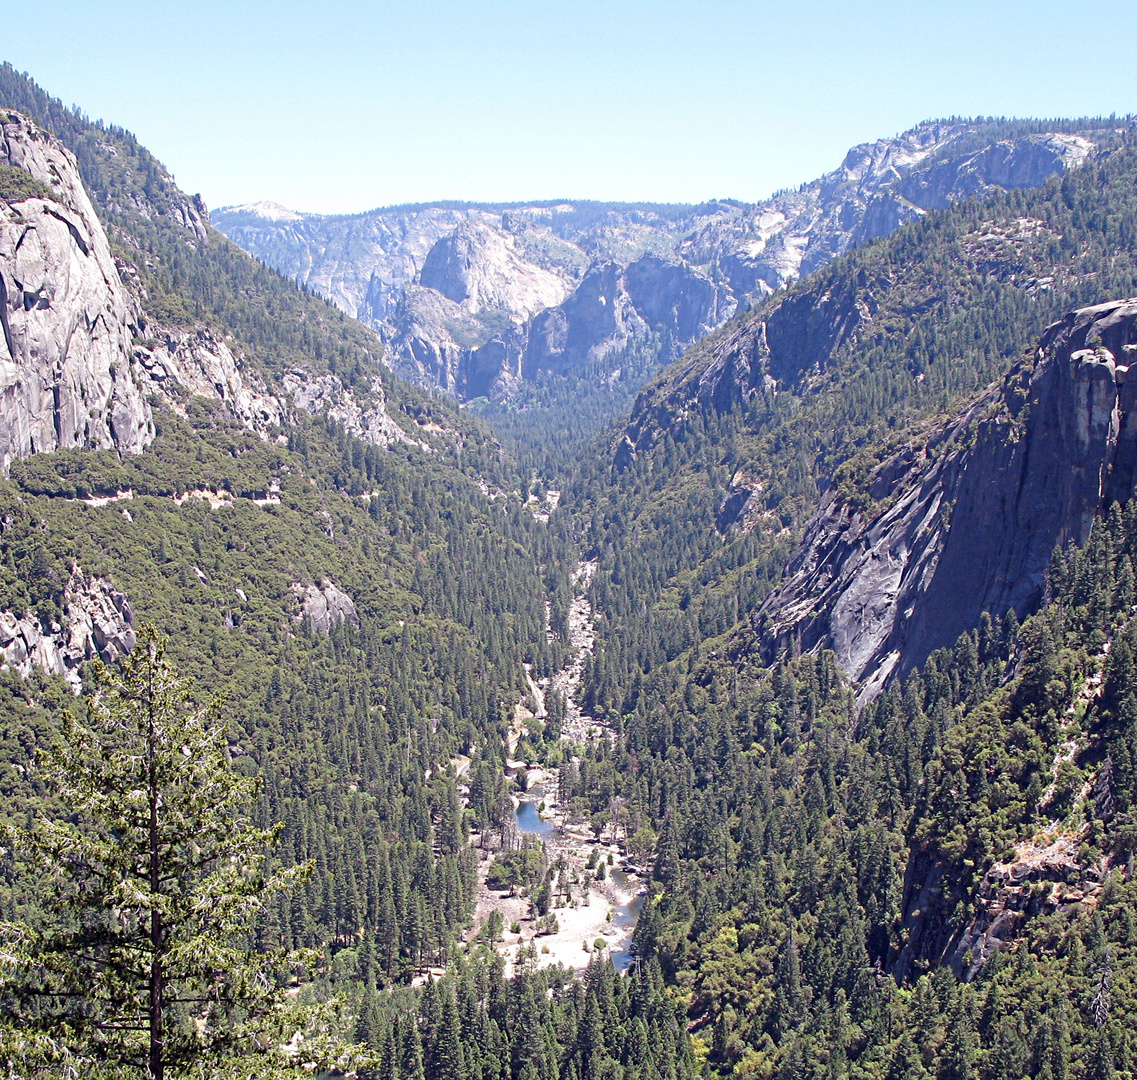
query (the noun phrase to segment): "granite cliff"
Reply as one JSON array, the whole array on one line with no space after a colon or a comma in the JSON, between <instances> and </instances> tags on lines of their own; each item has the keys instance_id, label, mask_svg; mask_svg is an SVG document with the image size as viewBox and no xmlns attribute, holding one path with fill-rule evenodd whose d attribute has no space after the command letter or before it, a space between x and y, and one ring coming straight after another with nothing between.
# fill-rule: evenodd
<instances>
[{"instance_id":1,"label":"granite cliff","mask_svg":"<svg viewBox=\"0 0 1137 1080\"><path fill-rule=\"evenodd\" d=\"M1076 310L1047 329L1036 349L1012 368L1004 380L960 413L880 463L867 480L868 501L848 499L831 487L786 571L785 580L752 618L767 656L784 646L834 649L847 675L861 683L861 701L876 694L890 678L919 666L934 649L949 645L979 622L980 613L1028 612L1041 601L1047 568L1054 548L1086 542L1093 521L1114 501L1132 498L1137 477L1137 385L1128 372L1137 355L1137 300L1127 299Z\"/></svg>"},{"instance_id":2,"label":"granite cliff","mask_svg":"<svg viewBox=\"0 0 1137 1080\"><path fill-rule=\"evenodd\" d=\"M230 335L197 320L173 319L155 307L136 267L122 254L113 257L107 232L85 188L75 156L58 141L15 110L0 112L0 179L4 180L0 209L0 450L4 463L33 453L73 448L139 453L154 439L153 404L182 413L187 397L198 396L218 400L241 425L265 437L293 416L326 413L350 433L382 447L398 441L427 445L391 417L382 383L349 388L334 374L296 365L279 375L250 362ZM203 205L179 193L170 181L161 208L187 244L227 243L209 228Z\"/></svg>"},{"instance_id":3,"label":"granite cliff","mask_svg":"<svg viewBox=\"0 0 1137 1080\"><path fill-rule=\"evenodd\" d=\"M102 227L80 179L74 156L17 112L0 113L0 168L21 172L38 183L38 193L25 198L17 187L0 204L0 449L5 461L35 452L71 447L139 452L153 437L153 424L146 395L132 358L132 339L139 321L138 307L122 283Z\"/></svg>"}]
</instances>

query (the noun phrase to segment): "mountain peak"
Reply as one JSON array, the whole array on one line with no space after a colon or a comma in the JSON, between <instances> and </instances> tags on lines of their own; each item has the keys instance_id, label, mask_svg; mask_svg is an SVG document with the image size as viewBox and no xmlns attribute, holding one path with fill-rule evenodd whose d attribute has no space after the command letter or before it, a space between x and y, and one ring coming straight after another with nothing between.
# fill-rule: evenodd
<instances>
[{"instance_id":1,"label":"mountain peak","mask_svg":"<svg viewBox=\"0 0 1137 1080\"><path fill-rule=\"evenodd\" d=\"M242 214L247 215L271 222L294 221L303 220L307 215L294 211L276 202L269 200L259 200L251 203L222 208L226 212L233 214Z\"/></svg>"}]
</instances>

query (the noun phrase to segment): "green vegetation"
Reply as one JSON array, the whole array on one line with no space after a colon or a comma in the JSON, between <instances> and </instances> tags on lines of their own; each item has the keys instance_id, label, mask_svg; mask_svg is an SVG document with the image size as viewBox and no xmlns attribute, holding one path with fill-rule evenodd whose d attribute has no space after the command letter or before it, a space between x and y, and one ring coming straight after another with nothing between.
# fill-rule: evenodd
<instances>
[{"instance_id":1,"label":"green vegetation","mask_svg":"<svg viewBox=\"0 0 1137 1080\"><path fill-rule=\"evenodd\" d=\"M661 341L655 336L615 356L562 373L544 372L524 382L507 404L480 398L469 403L470 410L488 423L516 461L521 475L548 478L564 477L579 461L593 451L597 432L602 432L630 410L642 384L660 369Z\"/></svg>"},{"instance_id":2,"label":"green vegetation","mask_svg":"<svg viewBox=\"0 0 1137 1080\"><path fill-rule=\"evenodd\" d=\"M685 1080L698 1075L699 1067L684 1029L684 1018L667 991L658 964L644 964L629 978L618 978L607 959L594 959L579 980L559 968L534 971L535 952L523 957L512 979L504 980L502 959L482 952L457 965L439 983L429 984L420 995L377 999L365 1015L369 1043L377 1049L370 1075L409 1080L438 1077L444 1080L488 1080L508 1077L529 1080L617 1076Z\"/></svg>"},{"instance_id":3,"label":"green vegetation","mask_svg":"<svg viewBox=\"0 0 1137 1080\"><path fill-rule=\"evenodd\" d=\"M487 874L486 883L489 888L499 890L511 890L521 886L527 887L543 876L543 857L539 846L530 845L520 849L504 852L495 859Z\"/></svg>"},{"instance_id":4,"label":"green vegetation","mask_svg":"<svg viewBox=\"0 0 1137 1080\"><path fill-rule=\"evenodd\" d=\"M58 201L50 188L21 169L5 165L0 165L0 199L11 205L29 198L38 198L53 201Z\"/></svg>"},{"instance_id":5,"label":"green vegetation","mask_svg":"<svg viewBox=\"0 0 1137 1080\"><path fill-rule=\"evenodd\" d=\"M836 261L704 339L644 391L633 415L632 434L643 425L640 449L613 470L611 452L582 460L561 498L581 524L584 549L600 557L592 597L607 618L588 681L587 711L614 719L632 709L637 685L653 668L734 627L773 586L822 493L834 485L860 500L872 500L864 482L874 466L1005 372L1051 321L1072 308L1137 292L1137 152L1132 135L1118 135L1111 153L1042 186L954 204ZM699 375L723 340L759 320L767 320L778 392L759 392L749 401L716 402L698 394ZM737 528L728 510L754 493Z\"/></svg>"},{"instance_id":6,"label":"green vegetation","mask_svg":"<svg viewBox=\"0 0 1137 1080\"><path fill-rule=\"evenodd\" d=\"M837 1075L946 1077L964 1075L996 1079L1034 1075L1097 1076L1126 1075L1134 1063L1132 982L1137 972L1132 928L1137 902L1131 867L1135 843L1137 716L1132 681L1137 634L1131 552L1137 539L1137 502L1100 524L1085 550L1056 553L1051 576L1052 602L1023 625L991 618L859 715L831 655L785 657L769 671L746 653L740 636L708 643L647 677L614 753L601 742L562 783L564 797L585 798L598 810L620 800L630 833L643 821L659 829L653 884L635 935L639 955L656 959L681 994L715 1070L788 1077L817 1062L840 1063ZM1020 912L1012 954L981 954L982 934L1001 907ZM1006 862L1023 869L989 877L991 866Z\"/></svg>"},{"instance_id":7,"label":"green vegetation","mask_svg":"<svg viewBox=\"0 0 1137 1080\"><path fill-rule=\"evenodd\" d=\"M363 401L379 401L417 442L369 446L325 413L255 436L216 402L193 398L156 415L157 441L141 456L64 451L13 463L0 488L0 611L59 628L91 578L106 579L129 598L133 618L169 635L168 659L194 681L179 736L158 755L189 818L165 856L185 860L187 897L141 888L123 900L90 870L138 865L142 841L121 726L97 753L84 733L118 720L147 652L111 676L89 662L78 673L97 698L85 723L60 677L0 670L0 814L9 835L41 838L26 849L60 855L58 868L0 862L0 920L33 928L20 947L49 991L37 1003L4 986L0 1049L14 1077L32 1052L54 1051L40 1070L111 1076L146 1051L142 1074L207 1075L202 1049L238 1042L254 1021L241 977L253 948L268 998L287 988L297 1010L265 1035L256 1074L288 1076L331 1068L392 1080L678 1080L700 1075L881 1080L1103 1080L1137 1073L1137 693L1136 505L1114 507L1084 550L1055 552L1046 606L1025 621L997 612L860 712L832 655L784 655L764 666L748 616L777 580L820 494L833 488L871 504L863 480L876 464L1002 372L1055 314L1082 303L1137 292L1137 151L1127 133L1103 138L1109 153L1045 187L956 205L853 253L735 320L658 379L637 406L636 452L581 463L547 524L526 499L570 465L582 427L607 419L601 395L562 407L583 385L550 377L511 413L480 406L508 435L504 450L477 420L389 375L376 337L245 256L202 223L199 209L127 132L87 121L3 66L0 99L54 131L73 152L126 271L133 267L149 298L141 335L176 327L210 327L272 386L293 366L334 374ZM510 819L504 739L528 683L565 667L574 570L582 553L598 563L589 598L600 618L579 704L610 733L579 748L558 743L567 705L558 695L516 752L560 771L558 804L600 832L611 825L651 874L628 978L597 957L580 980L522 950L512 979L487 944L506 932L499 913L468 946L479 848ZM766 319L777 385L747 400L701 395L691 381L725 337ZM153 1015L140 968L146 915L156 910L183 942L228 945L227 957L169 957L170 1025L152 1058ZM566 864L525 845L494 860L486 884L529 893L537 934L554 930L552 896ZM207 886L248 899L262 874L297 881L295 890L258 890L255 919L197 923L179 903ZM332 583L352 599L355 614L317 627L301 598ZM192 720L219 693L227 699L225 733ZM52 787L34 761L53 741L60 745ZM651 350L627 359L630 385L656 362ZM308 959L295 986L283 958L301 948ZM215 793L183 781L199 762ZM588 870L605 881L613 863L593 857ZM94 952L64 949L90 931ZM540 444L527 423L552 416ZM229 1057L216 1075L249 1073Z\"/></svg>"},{"instance_id":8,"label":"green vegetation","mask_svg":"<svg viewBox=\"0 0 1137 1080\"><path fill-rule=\"evenodd\" d=\"M6 1020L13 1016L25 1035L66 1036L73 1069L106 1060L113 1066L134 1066L156 1080L248 1043L283 1001L283 988L274 986L263 974L300 958L247 947L250 924L267 898L304 880L304 866L265 875L265 862L283 827L257 828L248 819L258 782L230 768L221 701L188 713L189 688L164 658L164 646L148 627L117 675L97 666L99 696L88 699L86 725L69 718L43 769L52 794L71 819L38 818L31 830L6 829L2 839L19 860L30 860L44 914L43 926L4 925L0 990Z\"/></svg>"}]
</instances>

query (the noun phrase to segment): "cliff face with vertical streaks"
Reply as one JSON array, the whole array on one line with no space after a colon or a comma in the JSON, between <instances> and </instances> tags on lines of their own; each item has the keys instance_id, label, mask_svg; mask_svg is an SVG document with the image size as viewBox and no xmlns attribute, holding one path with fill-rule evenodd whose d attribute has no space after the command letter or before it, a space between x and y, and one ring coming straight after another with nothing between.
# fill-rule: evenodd
<instances>
[{"instance_id":1,"label":"cliff face with vertical streaks","mask_svg":"<svg viewBox=\"0 0 1137 1080\"><path fill-rule=\"evenodd\" d=\"M133 363L132 336L139 312L120 278L103 230L81 182L73 155L17 113L0 115L0 167L9 171L9 198L0 200L0 318L4 327L0 347L0 454L6 459L66 447L139 451L154 437L150 409ZM18 172L36 182L35 193L23 198Z\"/></svg>"},{"instance_id":2,"label":"cliff face with vertical streaks","mask_svg":"<svg viewBox=\"0 0 1137 1080\"><path fill-rule=\"evenodd\" d=\"M766 652L772 655L782 645L834 648L846 673L862 684L861 700L873 695L894 675L905 673L976 625L982 612L1027 611L1040 600L1050 556L1056 546L1086 542L1093 519L1115 501L1133 497L1137 478L1137 370L1130 376L1130 364L1137 360L1137 300L1127 299L1078 310L1048 328L1037 348L1011 370L1001 385L982 395L960 414L935 428L922 444L908 446L878 466L869 481L870 509L861 509L830 491L776 589L752 618Z\"/></svg>"}]
</instances>

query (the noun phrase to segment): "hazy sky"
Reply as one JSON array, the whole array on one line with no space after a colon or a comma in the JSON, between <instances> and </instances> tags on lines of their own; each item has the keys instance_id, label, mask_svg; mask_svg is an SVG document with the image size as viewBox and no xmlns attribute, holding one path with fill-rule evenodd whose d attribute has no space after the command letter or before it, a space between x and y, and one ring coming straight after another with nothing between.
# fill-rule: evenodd
<instances>
[{"instance_id":1,"label":"hazy sky","mask_svg":"<svg viewBox=\"0 0 1137 1080\"><path fill-rule=\"evenodd\" d=\"M5 21L0 54L54 95L135 132L191 193L200 191L211 207L268 198L303 210L355 211L392 203L441 199L587 198L668 201L764 197L836 167L849 145L902 131L922 119L952 115L1062 116L1137 112L1137 69L1128 52L1134 26L1132 0L1013 2L748 2L437 0L336 3L196 0L192 5L124 0L45 2Z\"/></svg>"}]
</instances>

